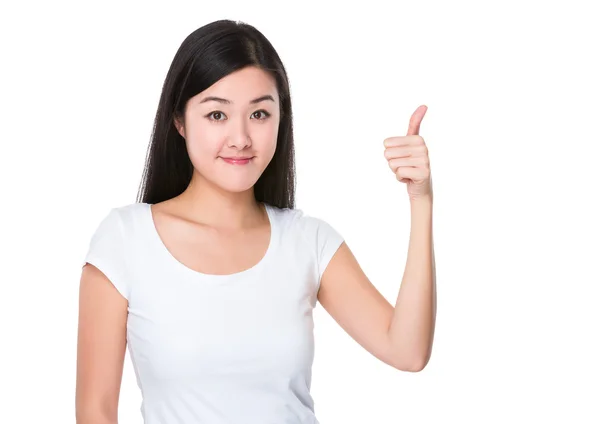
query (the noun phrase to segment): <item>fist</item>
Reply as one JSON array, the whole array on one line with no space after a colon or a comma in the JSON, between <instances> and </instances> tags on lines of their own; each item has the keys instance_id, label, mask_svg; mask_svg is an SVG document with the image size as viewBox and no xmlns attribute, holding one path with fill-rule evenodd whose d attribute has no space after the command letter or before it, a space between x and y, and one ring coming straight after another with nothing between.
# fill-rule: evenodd
<instances>
[{"instance_id":1,"label":"fist","mask_svg":"<svg viewBox=\"0 0 600 424\"><path fill-rule=\"evenodd\" d=\"M427 106L423 105L418 107L412 116L409 122L408 131L406 136L389 137L384 140L384 156L387 160L390 168L400 182L407 184L407 189L410 200L414 200L423 197L432 195L430 164L428 150L424 140L419 134L421 122L427 110Z\"/></svg>"}]
</instances>

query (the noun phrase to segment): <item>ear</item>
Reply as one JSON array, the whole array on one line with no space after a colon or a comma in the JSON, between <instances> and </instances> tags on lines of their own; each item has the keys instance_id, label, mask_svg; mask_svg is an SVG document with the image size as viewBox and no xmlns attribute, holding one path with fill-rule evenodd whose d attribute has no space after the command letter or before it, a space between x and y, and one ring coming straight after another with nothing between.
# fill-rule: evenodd
<instances>
[{"instance_id":1,"label":"ear","mask_svg":"<svg viewBox=\"0 0 600 424\"><path fill-rule=\"evenodd\" d=\"M185 128L183 122L183 120L179 117L175 117L174 120L174 124L179 134L185 139Z\"/></svg>"}]
</instances>

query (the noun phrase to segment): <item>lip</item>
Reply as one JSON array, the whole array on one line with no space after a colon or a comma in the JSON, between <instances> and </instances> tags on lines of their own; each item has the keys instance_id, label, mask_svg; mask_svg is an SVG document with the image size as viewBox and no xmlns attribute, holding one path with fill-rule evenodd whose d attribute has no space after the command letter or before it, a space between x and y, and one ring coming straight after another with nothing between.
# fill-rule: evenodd
<instances>
[{"instance_id":1,"label":"lip","mask_svg":"<svg viewBox=\"0 0 600 424\"><path fill-rule=\"evenodd\" d=\"M225 162L236 165L241 165L249 163L250 161L253 157L221 157Z\"/></svg>"}]
</instances>

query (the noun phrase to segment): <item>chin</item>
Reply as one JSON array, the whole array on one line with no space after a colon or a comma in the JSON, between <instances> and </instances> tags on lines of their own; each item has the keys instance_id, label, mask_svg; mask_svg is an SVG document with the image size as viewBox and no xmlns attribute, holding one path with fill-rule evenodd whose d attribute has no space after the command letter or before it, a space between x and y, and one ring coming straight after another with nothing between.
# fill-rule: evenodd
<instances>
[{"instance_id":1,"label":"chin","mask_svg":"<svg viewBox=\"0 0 600 424\"><path fill-rule=\"evenodd\" d=\"M230 192L239 193L245 192L253 189L253 187L256 182L254 179L250 181L246 181L226 182L218 185L223 189Z\"/></svg>"}]
</instances>

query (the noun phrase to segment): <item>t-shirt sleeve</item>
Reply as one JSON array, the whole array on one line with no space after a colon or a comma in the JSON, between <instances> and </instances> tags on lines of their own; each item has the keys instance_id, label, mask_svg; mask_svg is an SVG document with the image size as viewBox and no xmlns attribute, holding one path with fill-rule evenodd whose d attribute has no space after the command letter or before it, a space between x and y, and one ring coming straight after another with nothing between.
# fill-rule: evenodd
<instances>
[{"instance_id":1,"label":"t-shirt sleeve","mask_svg":"<svg viewBox=\"0 0 600 424\"><path fill-rule=\"evenodd\" d=\"M130 290L130 284L126 269L125 247L122 224L118 210L114 207L102 220L96 229L91 238L85 258L82 267L88 262L98 268L111 282L123 297L129 300Z\"/></svg>"},{"instance_id":2,"label":"t-shirt sleeve","mask_svg":"<svg viewBox=\"0 0 600 424\"><path fill-rule=\"evenodd\" d=\"M330 261L341 245L344 240L343 236L331 225L327 222L321 219L315 219L316 223L316 237L317 257L318 271L319 285L322 276Z\"/></svg>"}]
</instances>

